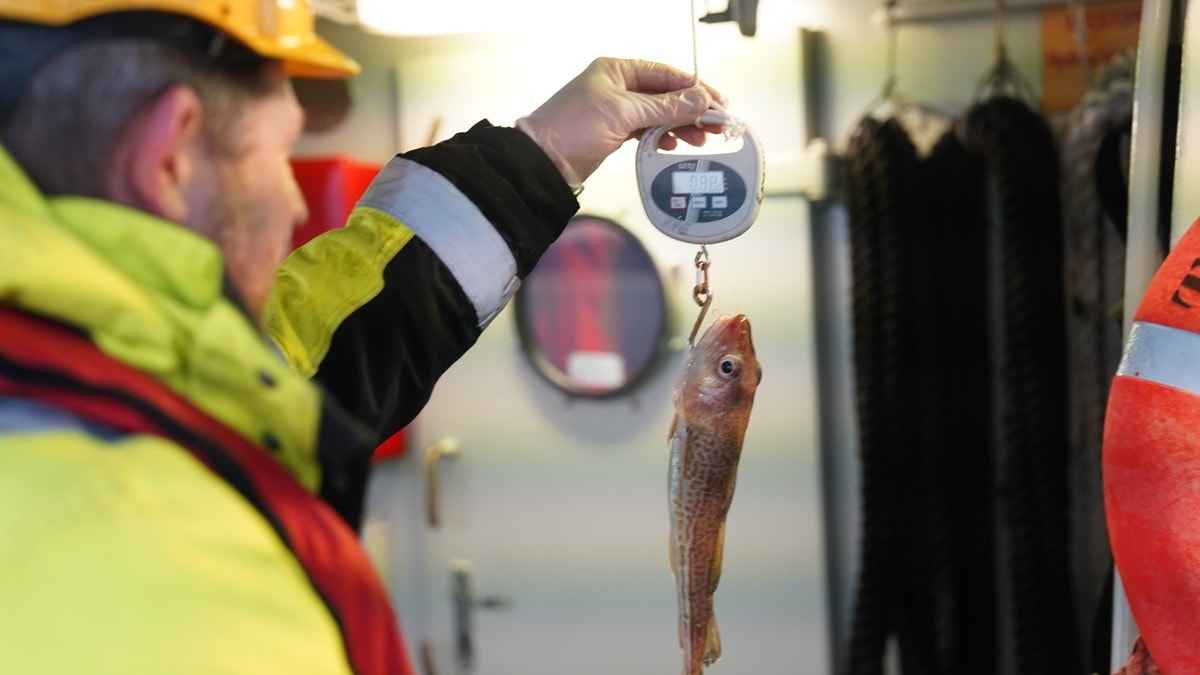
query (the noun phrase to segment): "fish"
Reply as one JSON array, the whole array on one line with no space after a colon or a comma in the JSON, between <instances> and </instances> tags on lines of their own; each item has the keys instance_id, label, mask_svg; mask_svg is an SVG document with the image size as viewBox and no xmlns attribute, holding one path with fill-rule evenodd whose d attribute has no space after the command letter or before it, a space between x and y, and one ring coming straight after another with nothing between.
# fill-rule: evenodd
<instances>
[{"instance_id":1,"label":"fish","mask_svg":"<svg viewBox=\"0 0 1200 675\"><path fill-rule=\"evenodd\" d=\"M685 357L675 381L672 397L675 412L669 435L670 454L668 484L670 523L670 562L678 597L678 626L680 646L683 652L683 675L701 675L705 667L716 662L721 656L720 638L713 610L713 600L721 569L725 521L732 501L737 468L755 394L763 373L752 343L750 322L743 314L719 316Z\"/></svg>"}]
</instances>

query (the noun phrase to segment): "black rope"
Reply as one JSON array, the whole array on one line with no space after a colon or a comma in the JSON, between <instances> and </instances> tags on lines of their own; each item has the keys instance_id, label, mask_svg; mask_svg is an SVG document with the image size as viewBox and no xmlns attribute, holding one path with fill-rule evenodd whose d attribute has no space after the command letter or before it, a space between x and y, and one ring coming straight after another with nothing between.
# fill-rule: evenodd
<instances>
[{"instance_id":1,"label":"black rope","mask_svg":"<svg viewBox=\"0 0 1200 675\"><path fill-rule=\"evenodd\" d=\"M906 673L937 673L936 603L928 571L941 540L927 524L937 512L937 479L929 477L924 438L930 427L920 419L921 343L916 316L921 313L922 294L928 292L928 277L914 273L915 257L926 221L920 216L921 184L917 153L899 123L865 117L852 136L848 156L847 188L852 256L854 346L862 483L862 548L850 642L848 671L854 675L881 674L889 637L897 640L902 667Z\"/></svg>"},{"instance_id":2,"label":"black rope","mask_svg":"<svg viewBox=\"0 0 1200 675\"><path fill-rule=\"evenodd\" d=\"M851 629L848 674L853 675L881 675L887 639L891 631L891 608L895 586L895 571L891 564L893 541L898 535L893 506L878 487L885 484L892 468L887 456L881 452L887 441L887 429L881 416L887 405L883 399L884 335L878 312L885 275L879 254L881 218L875 199L878 190L871 164L876 158L876 134L880 125L866 117L852 135L847 155L846 195L850 221L855 381L858 419L861 487L861 551Z\"/></svg>"},{"instance_id":3,"label":"black rope","mask_svg":"<svg viewBox=\"0 0 1200 675\"><path fill-rule=\"evenodd\" d=\"M891 615L896 586L893 550L900 535L895 506L888 493L880 488L886 484L895 464L882 450L888 441L886 371L889 364L881 306L889 276L884 258L880 254L884 216L877 202L880 189L873 164L878 160L881 126L872 119L863 119L851 139L847 181L852 254L854 345L860 437L862 543L850 647L850 674L857 675L881 673L887 639L892 629Z\"/></svg>"},{"instance_id":4,"label":"black rope","mask_svg":"<svg viewBox=\"0 0 1200 675\"><path fill-rule=\"evenodd\" d=\"M904 675L999 672L1002 624L1011 626L1012 664L1017 673L1080 673L1080 653L1069 557L1063 244L1056 149L1044 120L1016 98L996 97L973 106L956 131L946 134L923 163L899 122L862 118L848 145L846 186L851 238L855 372L861 463L862 547L849 647L848 672L854 675L882 674L888 642L894 640ZM998 582L1002 571L1012 616L1001 616Z\"/></svg>"},{"instance_id":5,"label":"black rope","mask_svg":"<svg viewBox=\"0 0 1200 675\"><path fill-rule=\"evenodd\" d=\"M1123 350L1122 313L1124 289L1125 239L1128 198L1128 158L1133 102L1133 55L1120 55L1099 72L1096 83L1069 117L1062 148L1063 179L1062 184L1066 274L1070 441L1068 471L1070 484L1073 573L1078 593L1076 613L1090 672L1110 673L1111 613L1112 560L1105 524L1101 467L1103 426L1109 388Z\"/></svg>"},{"instance_id":6,"label":"black rope","mask_svg":"<svg viewBox=\"0 0 1200 675\"><path fill-rule=\"evenodd\" d=\"M898 236L902 238L908 296L903 317L905 376L899 395L909 398L914 409L908 424L918 426L914 444L902 459L908 466L897 491L908 507L905 512L907 575L902 584L904 593L898 625L901 664L905 673L948 673L945 656L949 627L946 623L948 604L951 600L950 556L955 546L948 529L951 510L948 502L950 478L945 472L943 453L946 443L945 407L942 394L945 375L943 328L945 322L955 320L953 310L945 305L943 285L948 281L941 268L944 258L938 221L932 217L930 192L935 184L930 181L927 164L919 159L911 145L906 144L902 162L892 169L907 177L901 185L909 196L912 220Z\"/></svg>"},{"instance_id":7,"label":"black rope","mask_svg":"<svg viewBox=\"0 0 1200 675\"><path fill-rule=\"evenodd\" d=\"M997 244L992 260L998 298L997 323L990 334L998 347L998 434L1002 455L1000 494L1012 596L1016 672L1024 673L1080 673L1080 662L1069 561L1068 536L1065 328L1062 256L1063 244L1056 149L1051 134L1042 117L1014 98L996 97L974 105L961 122L964 145L987 161L992 240Z\"/></svg>"},{"instance_id":8,"label":"black rope","mask_svg":"<svg viewBox=\"0 0 1200 675\"><path fill-rule=\"evenodd\" d=\"M984 161L966 150L952 130L941 137L926 160L930 194L930 217L935 226L936 268L941 279L938 285L939 333L936 343L939 357L934 366L938 375L935 404L942 433L935 451L940 462L950 548L948 566L947 597L943 607L945 672L983 674L996 672L997 621L993 471L994 446L990 432L993 403L987 327L989 308L986 268L987 226L984 214Z\"/></svg>"}]
</instances>

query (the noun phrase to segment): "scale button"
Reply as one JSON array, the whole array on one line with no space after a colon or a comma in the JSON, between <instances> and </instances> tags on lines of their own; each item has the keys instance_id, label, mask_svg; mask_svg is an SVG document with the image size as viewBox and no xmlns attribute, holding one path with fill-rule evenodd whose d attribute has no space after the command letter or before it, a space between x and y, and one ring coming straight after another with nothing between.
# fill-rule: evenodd
<instances>
[{"instance_id":1,"label":"scale button","mask_svg":"<svg viewBox=\"0 0 1200 675\"><path fill-rule=\"evenodd\" d=\"M706 196L691 196L691 207L703 209L708 207L708 201Z\"/></svg>"},{"instance_id":2,"label":"scale button","mask_svg":"<svg viewBox=\"0 0 1200 675\"><path fill-rule=\"evenodd\" d=\"M728 197L723 195L717 196L712 196L712 207L715 209L723 209L728 208Z\"/></svg>"},{"instance_id":3,"label":"scale button","mask_svg":"<svg viewBox=\"0 0 1200 675\"><path fill-rule=\"evenodd\" d=\"M687 208L687 196L672 196L669 201L671 209L678 210L682 210Z\"/></svg>"}]
</instances>

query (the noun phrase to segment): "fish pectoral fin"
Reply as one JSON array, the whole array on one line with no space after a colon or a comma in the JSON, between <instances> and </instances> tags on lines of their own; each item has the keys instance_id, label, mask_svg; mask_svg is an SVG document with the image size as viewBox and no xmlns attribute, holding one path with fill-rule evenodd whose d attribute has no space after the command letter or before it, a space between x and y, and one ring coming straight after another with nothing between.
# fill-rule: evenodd
<instances>
[{"instance_id":1,"label":"fish pectoral fin","mask_svg":"<svg viewBox=\"0 0 1200 675\"><path fill-rule=\"evenodd\" d=\"M707 633L705 643L703 662L706 666L711 665L719 660L721 656L721 648L720 639L715 616L710 614Z\"/></svg>"}]
</instances>

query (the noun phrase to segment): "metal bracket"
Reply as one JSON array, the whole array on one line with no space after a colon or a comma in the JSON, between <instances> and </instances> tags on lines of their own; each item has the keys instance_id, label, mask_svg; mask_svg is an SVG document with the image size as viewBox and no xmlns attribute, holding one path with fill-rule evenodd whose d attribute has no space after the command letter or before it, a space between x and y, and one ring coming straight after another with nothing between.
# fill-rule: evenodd
<instances>
[{"instance_id":1,"label":"metal bracket","mask_svg":"<svg viewBox=\"0 0 1200 675\"><path fill-rule=\"evenodd\" d=\"M724 11L715 13L710 13L700 17L699 21L705 23L737 22L742 35L752 37L756 34L758 0L729 0L728 8Z\"/></svg>"}]
</instances>

